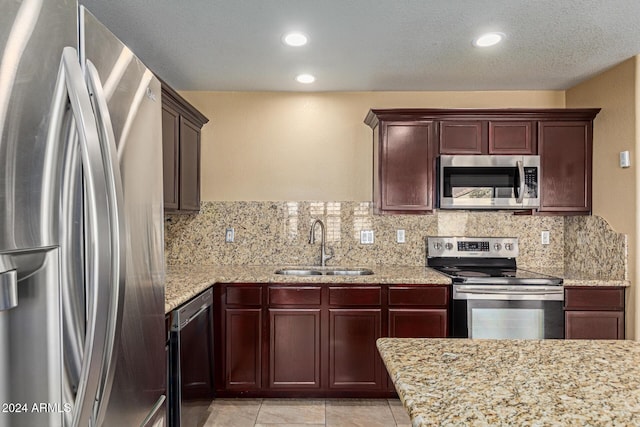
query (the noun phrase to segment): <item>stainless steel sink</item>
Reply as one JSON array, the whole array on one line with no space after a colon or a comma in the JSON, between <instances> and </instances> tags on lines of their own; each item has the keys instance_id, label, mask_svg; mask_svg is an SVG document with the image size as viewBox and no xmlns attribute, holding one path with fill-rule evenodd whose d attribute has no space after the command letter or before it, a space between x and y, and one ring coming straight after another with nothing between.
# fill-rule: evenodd
<instances>
[{"instance_id":1,"label":"stainless steel sink","mask_svg":"<svg viewBox=\"0 0 640 427\"><path fill-rule=\"evenodd\" d=\"M288 267L276 270L274 274L298 276L314 276L323 275L346 276L354 276L371 275L375 273L371 270L366 268L331 267L319 267L315 268L311 267Z\"/></svg>"},{"instance_id":2,"label":"stainless steel sink","mask_svg":"<svg viewBox=\"0 0 640 427\"><path fill-rule=\"evenodd\" d=\"M289 268L285 268L281 269L275 270L275 274L285 275L302 276L309 276L322 275L323 273L318 270L307 269Z\"/></svg>"},{"instance_id":3,"label":"stainless steel sink","mask_svg":"<svg viewBox=\"0 0 640 427\"><path fill-rule=\"evenodd\" d=\"M371 275L374 274L372 270L365 268L332 268L327 270L324 274L328 275L351 276Z\"/></svg>"}]
</instances>

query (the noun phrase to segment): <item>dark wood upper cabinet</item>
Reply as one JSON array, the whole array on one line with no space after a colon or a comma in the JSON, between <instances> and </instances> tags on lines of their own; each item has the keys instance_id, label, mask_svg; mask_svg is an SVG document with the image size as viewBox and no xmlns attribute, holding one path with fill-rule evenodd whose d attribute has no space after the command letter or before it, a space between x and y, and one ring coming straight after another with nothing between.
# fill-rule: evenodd
<instances>
[{"instance_id":1,"label":"dark wood upper cabinet","mask_svg":"<svg viewBox=\"0 0 640 427\"><path fill-rule=\"evenodd\" d=\"M538 211L543 214L591 214L592 146L592 123L600 109L589 109L400 109L370 110L364 122L373 129L374 154L373 159L373 200L375 213L430 213L437 207L436 160L439 154L456 155L541 155L540 207Z\"/></svg>"},{"instance_id":2,"label":"dark wood upper cabinet","mask_svg":"<svg viewBox=\"0 0 640 427\"><path fill-rule=\"evenodd\" d=\"M169 105L162 105L162 112L163 151L163 174L164 204L165 210L177 210L179 207L179 164L180 154L179 156L180 117L179 113Z\"/></svg>"},{"instance_id":3,"label":"dark wood upper cabinet","mask_svg":"<svg viewBox=\"0 0 640 427\"><path fill-rule=\"evenodd\" d=\"M434 206L434 153L435 127L433 121L395 120L391 118L378 120L372 125L374 132L374 162L373 195L374 209L376 213L423 213L430 212Z\"/></svg>"},{"instance_id":4,"label":"dark wood upper cabinet","mask_svg":"<svg viewBox=\"0 0 640 427\"><path fill-rule=\"evenodd\" d=\"M506 121L492 120L488 122L488 154L502 154L511 155L516 154L529 155L533 155L537 153L537 145L535 137L535 130L536 132L535 122L531 121Z\"/></svg>"},{"instance_id":5,"label":"dark wood upper cabinet","mask_svg":"<svg viewBox=\"0 0 640 427\"><path fill-rule=\"evenodd\" d=\"M486 153L486 132L484 131L487 122L479 121L444 120L440 122L439 137L439 154L463 154L470 155Z\"/></svg>"},{"instance_id":6,"label":"dark wood upper cabinet","mask_svg":"<svg viewBox=\"0 0 640 427\"><path fill-rule=\"evenodd\" d=\"M167 213L187 213L198 212L200 208L200 138L202 126L209 120L176 92L163 82L162 89L163 169L164 206Z\"/></svg>"},{"instance_id":7,"label":"dark wood upper cabinet","mask_svg":"<svg viewBox=\"0 0 640 427\"><path fill-rule=\"evenodd\" d=\"M539 150L541 161L541 201L540 212L558 212L591 213L592 148L592 120L565 121L543 121L538 124L539 130Z\"/></svg>"}]
</instances>

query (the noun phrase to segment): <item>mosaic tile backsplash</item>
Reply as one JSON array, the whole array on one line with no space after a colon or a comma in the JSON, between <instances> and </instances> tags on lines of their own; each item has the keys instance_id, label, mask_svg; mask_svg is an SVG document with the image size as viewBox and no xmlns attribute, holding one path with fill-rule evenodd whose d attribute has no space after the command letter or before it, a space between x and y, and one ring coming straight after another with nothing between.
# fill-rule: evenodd
<instances>
[{"instance_id":1,"label":"mosaic tile backsplash","mask_svg":"<svg viewBox=\"0 0 640 427\"><path fill-rule=\"evenodd\" d=\"M371 202L203 202L199 215L172 215L165 218L165 254L169 265L311 265L320 263L320 227L316 227L316 244L308 244L311 222L319 217L326 226L327 249L335 255L326 264L349 266L382 264L420 266L425 265L425 238L430 235L499 236L520 237L519 266L564 271L566 257L572 270L577 270L590 263L590 258L600 259L607 258L623 267L610 268L606 275L613 279L624 279L613 275L624 275L626 256L626 240L623 235L613 232L604 220L594 217L531 216L500 212L439 211L432 215L374 215ZM565 249L565 242L579 240L593 242L610 241L604 255L595 250L580 254ZM374 230L374 244L360 244L361 230ZM235 242L225 244L225 229L232 226L235 231ZM550 231L550 245L541 245L540 231ZM405 243L396 243L396 232L400 229L405 230Z\"/></svg>"}]
</instances>

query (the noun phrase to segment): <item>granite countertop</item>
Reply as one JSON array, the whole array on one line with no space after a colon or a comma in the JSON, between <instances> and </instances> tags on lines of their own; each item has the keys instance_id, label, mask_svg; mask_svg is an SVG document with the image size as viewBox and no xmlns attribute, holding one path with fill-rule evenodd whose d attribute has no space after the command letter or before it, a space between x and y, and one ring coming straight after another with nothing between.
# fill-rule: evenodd
<instances>
[{"instance_id":1,"label":"granite countertop","mask_svg":"<svg viewBox=\"0 0 640 427\"><path fill-rule=\"evenodd\" d=\"M366 276L294 276L280 275L273 273L283 265L271 266L230 265L228 266L168 266L165 293L165 312L167 313L215 283L296 283L300 284L309 283L364 284L442 284L446 285L451 283L449 278L429 268L413 266L360 266L374 270L374 274ZM312 269L319 267L308 267Z\"/></svg>"},{"instance_id":2,"label":"granite countertop","mask_svg":"<svg viewBox=\"0 0 640 427\"><path fill-rule=\"evenodd\" d=\"M377 341L377 346L400 397L412 420L413 426L450 425L498 426L528 425L638 425L640 421L640 342L630 341L556 340L499 340L382 338Z\"/></svg>"},{"instance_id":3,"label":"granite countertop","mask_svg":"<svg viewBox=\"0 0 640 427\"><path fill-rule=\"evenodd\" d=\"M169 266L167 270L165 294L165 313L169 312L209 287L216 283L333 283L376 284L451 284L451 279L429 268L418 266L361 266L373 270L375 274L366 276L290 276L273 274L281 265L241 265L207 266L185 265L183 266ZM629 282L622 280L600 280L565 277L564 282L565 287L576 286L629 286ZM533 270L546 274L562 277L561 271L543 271Z\"/></svg>"}]
</instances>

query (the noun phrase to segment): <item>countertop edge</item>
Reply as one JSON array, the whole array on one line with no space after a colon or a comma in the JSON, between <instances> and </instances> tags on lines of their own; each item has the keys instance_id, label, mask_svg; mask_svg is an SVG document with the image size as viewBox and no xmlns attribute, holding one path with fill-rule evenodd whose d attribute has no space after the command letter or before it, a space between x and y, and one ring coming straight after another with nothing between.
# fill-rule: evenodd
<instances>
[{"instance_id":1,"label":"countertop edge","mask_svg":"<svg viewBox=\"0 0 640 427\"><path fill-rule=\"evenodd\" d=\"M347 277L343 276L324 276L302 277L275 275L275 270L283 266L250 266L246 265L222 266L173 266L167 268L165 308L165 315L208 288L220 283L310 284L319 283L352 284L384 284L447 285L451 284L451 279L427 267L411 266L371 266L367 267L381 273L368 276ZM585 286L614 287L630 287L630 280L611 280L564 278L564 288Z\"/></svg>"}]
</instances>

